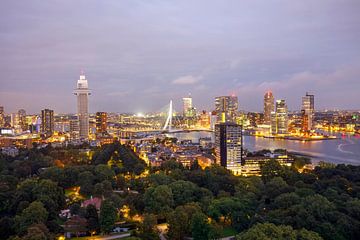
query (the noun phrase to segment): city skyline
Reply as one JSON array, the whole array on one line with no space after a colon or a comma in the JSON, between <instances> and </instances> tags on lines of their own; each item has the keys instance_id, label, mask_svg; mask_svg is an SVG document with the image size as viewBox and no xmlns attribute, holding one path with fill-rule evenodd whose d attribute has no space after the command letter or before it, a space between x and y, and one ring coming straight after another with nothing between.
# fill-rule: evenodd
<instances>
[{"instance_id":1,"label":"city skyline","mask_svg":"<svg viewBox=\"0 0 360 240\"><path fill-rule=\"evenodd\" d=\"M240 109L260 112L262 108L262 96L265 91L272 90L276 99L286 99L290 110L301 109L301 96L307 91L317 95L317 109L358 109L360 80L359 32L360 20L358 13L360 2L347 0L345 5L332 1L303 1L295 3L272 1L252 1L230 2L226 5L217 1L210 3L203 1L192 3L177 2L115 1L100 2L92 1L64 1L58 5L40 1L22 2L4 1L0 13L0 79L1 83L0 102L8 113L24 109L29 113L37 113L44 108L50 108L59 113L75 113L77 108L71 93L80 70L84 69L94 91L89 103L91 112L103 111L110 112L149 112L158 110L173 98L176 109L181 109L181 98L191 91L194 104L198 110L213 109L213 97L234 94L238 96Z\"/></svg>"}]
</instances>

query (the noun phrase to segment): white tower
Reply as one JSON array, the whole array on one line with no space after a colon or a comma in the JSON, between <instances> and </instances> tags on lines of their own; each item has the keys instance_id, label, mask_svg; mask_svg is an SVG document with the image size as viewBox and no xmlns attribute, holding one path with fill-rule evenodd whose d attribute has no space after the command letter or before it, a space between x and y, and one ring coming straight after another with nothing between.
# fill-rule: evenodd
<instances>
[{"instance_id":1,"label":"white tower","mask_svg":"<svg viewBox=\"0 0 360 240\"><path fill-rule=\"evenodd\" d=\"M83 73L81 73L80 78L77 82L77 87L74 92L75 93L73 94L77 96L77 108L78 112L79 130L79 134L80 138L87 139L88 139L89 131L89 120L88 101L88 97L91 93L88 87L88 83Z\"/></svg>"}]
</instances>

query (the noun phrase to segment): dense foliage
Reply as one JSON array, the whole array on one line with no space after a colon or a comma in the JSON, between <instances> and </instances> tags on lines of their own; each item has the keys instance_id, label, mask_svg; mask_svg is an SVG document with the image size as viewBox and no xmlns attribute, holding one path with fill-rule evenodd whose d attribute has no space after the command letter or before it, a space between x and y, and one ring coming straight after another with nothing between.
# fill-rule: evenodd
<instances>
[{"instance_id":1,"label":"dense foliage","mask_svg":"<svg viewBox=\"0 0 360 240\"><path fill-rule=\"evenodd\" d=\"M4 239L31 239L51 239L63 231L60 226L67 220L59 216L60 210L69 208L71 213L87 218L87 228L89 232L106 233L112 231L115 222L120 221L132 222L141 219L135 234L141 239L158 239L156 224L161 223L168 223L167 239L182 239L187 236L195 239L214 239L224 236L228 228L238 234L237 239L360 239L360 167L354 166L322 164L313 171L300 173L294 168L281 167L275 160L262 166L262 177L236 177L224 168L215 165L203 170L196 163L188 169L172 159L159 166L146 170L145 163L136 156L128 146L115 143L98 148L90 149L90 153L83 154L88 146L60 148L47 147L40 149L23 150L15 157L0 155L0 236ZM91 205L85 208L81 207L80 202L92 196L97 196L104 199L99 212ZM79 187L78 198L67 193L73 187Z\"/></svg>"}]
</instances>

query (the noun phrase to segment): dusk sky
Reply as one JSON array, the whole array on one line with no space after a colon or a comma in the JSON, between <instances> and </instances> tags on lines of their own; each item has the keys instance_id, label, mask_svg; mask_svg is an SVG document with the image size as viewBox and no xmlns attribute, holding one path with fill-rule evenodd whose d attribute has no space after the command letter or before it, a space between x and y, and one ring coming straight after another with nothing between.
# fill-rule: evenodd
<instances>
[{"instance_id":1,"label":"dusk sky","mask_svg":"<svg viewBox=\"0 0 360 240\"><path fill-rule=\"evenodd\" d=\"M90 111L129 112L143 112L160 110L172 99L176 104L175 109L180 110L181 98L191 92L195 106L199 110L213 108L215 96L234 94L238 95L240 109L252 111L262 111L264 91L272 90L276 99L286 99L291 110L299 109L302 96L308 91L316 95L316 109L335 108L360 109L360 0L256 0L218 1L212 0L196 1L109 0L103 1L45 0L26 0L20 1L2 0L0 11L0 106L4 106L7 114L23 108L29 113L39 113L42 108L52 108L58 113L76 113L76 98L72 93L81 70L85 71L92 93L90 100Z\"/></svg>"}]
</instances>

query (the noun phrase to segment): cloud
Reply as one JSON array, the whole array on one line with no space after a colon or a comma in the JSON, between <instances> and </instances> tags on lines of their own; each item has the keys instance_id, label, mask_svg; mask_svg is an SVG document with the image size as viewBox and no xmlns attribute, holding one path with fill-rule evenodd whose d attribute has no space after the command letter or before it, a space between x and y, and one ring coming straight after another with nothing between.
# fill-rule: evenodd
<instances>
[{"instance_id":1,"label":"cloud","mask_svg":"<svg viewBox=\"0 0 360 240\"><path fill-rule=\"evenodd\" d=\"M194 84L200 81L203 77L201 75L199 76L185 75L187 76L182 76L172 81L172 84L181 85L189 85Z\"/></svg>"}]
</instances>

